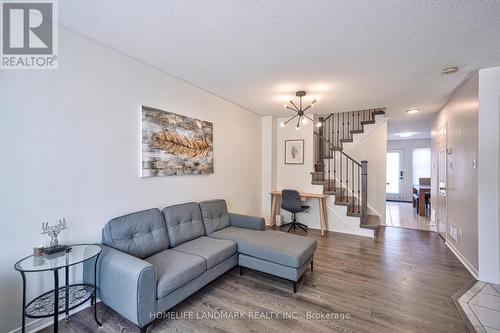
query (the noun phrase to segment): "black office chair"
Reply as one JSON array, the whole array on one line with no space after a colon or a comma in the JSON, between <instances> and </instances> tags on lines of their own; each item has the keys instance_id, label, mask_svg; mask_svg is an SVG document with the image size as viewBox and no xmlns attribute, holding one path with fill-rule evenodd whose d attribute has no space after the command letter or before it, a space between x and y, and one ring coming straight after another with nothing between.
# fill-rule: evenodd
<instances>
[{"instance_id":1,"label":"black office chair","mask_svg":"<svg viewBox=\"0 0 500 333\"><path fill-rule=\"evenodd\" d=\"M305 225L296 221L296 213L305 212L310 206L304 206L301 201L299 192L292 190L286 190L282 190L282 199L281 208L292 213L292 221L288 223L285 223L282 227L286 226L290 226L288 233L293 227L294 231L298 225L303 231L307 232L308 227Z\"/></svg>"}]
</instances>

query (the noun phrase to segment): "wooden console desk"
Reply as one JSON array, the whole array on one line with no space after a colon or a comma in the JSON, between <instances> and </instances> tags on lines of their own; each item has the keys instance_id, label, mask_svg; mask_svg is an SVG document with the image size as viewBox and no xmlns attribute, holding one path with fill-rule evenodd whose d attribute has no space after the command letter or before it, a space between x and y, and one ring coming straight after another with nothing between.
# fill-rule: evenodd
<instances>
[{"instance_id":1,"label":"wooden console desk","mask_svg":"<svg viewBox=\"0 0 500 333\"><path fill-rule=\"evenodd\" d=\"M326 228L327 214L326 199L329 195L318 193L307 193L299 192L302 201L309 199L318 199L319 203L320 223L320 227L321 235L323 236L325 232ZM272 199L272 203L271 216L270 221L272 221L273 225L276 225L276 219L277 211L281 206L281 191L274 191L270 192Z\"/></svg>"}]
</instances>

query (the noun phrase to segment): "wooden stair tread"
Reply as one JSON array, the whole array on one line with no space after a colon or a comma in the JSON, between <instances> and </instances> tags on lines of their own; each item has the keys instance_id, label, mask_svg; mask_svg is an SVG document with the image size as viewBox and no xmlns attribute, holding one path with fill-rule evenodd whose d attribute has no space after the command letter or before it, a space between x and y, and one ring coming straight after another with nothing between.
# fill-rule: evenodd
<instances>
[{"instance_id":1,"label":"wooden stair tread","mask_svg":"<svg viewBox=\"0 0 500 333\"><path fill-rule=\"evenodd\" d=\"M364 133L364 130L362 129L358 129L360 130L351 130L350 133L353 134L359 134Z\"/></svg>"},{"instance_id":2,"label":"wooden stair tread","mask_svg":"<svg viewBox=\"0 0 500 333\"><path fill-rule=\"evenodd\" d=\"M362 126L363 125L370 124L374 124L375 122L375 120L364 120L366 121L361 121Z\"/></svg>"}]
</instances>

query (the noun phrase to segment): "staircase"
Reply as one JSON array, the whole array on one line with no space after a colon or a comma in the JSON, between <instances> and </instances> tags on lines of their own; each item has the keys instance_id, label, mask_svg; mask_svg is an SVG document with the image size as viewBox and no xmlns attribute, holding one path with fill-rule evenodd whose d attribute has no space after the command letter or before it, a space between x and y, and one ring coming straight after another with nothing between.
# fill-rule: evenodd
<instances>
[{"instance_id":1,"label":"staircase","mask_svg":"<svg viewBox=\"0 0 500 333\"><path fill-rule=\"evenodd\" d=\"M377 230L380 223L380 216L369 214L367 195L368 173L368 161L357 161L343 151L343 144L353 142L356 134L364 133L364 125L375 124L375 115L385 115L385 108L362 110L330 114L326 117L318 117L322 125L314 133L314 149L315 171L311 172L313 185L323 185L323 193L334 196L334 205L346 206L346 216L359 217L361 228Z\"/></svg>"}]
</instances>

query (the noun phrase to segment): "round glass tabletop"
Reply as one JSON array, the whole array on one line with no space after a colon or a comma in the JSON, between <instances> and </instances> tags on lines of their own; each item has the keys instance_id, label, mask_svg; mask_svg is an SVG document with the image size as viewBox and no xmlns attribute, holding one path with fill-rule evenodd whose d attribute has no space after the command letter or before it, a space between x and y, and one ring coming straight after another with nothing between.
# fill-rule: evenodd
<instances>
[{"instance_id":1,"label":"round glass tabletop","mask_svg":"<svg viewBox=\"0 0 500 333\"><path fill-rule=\"evenodd\" d=\"M34 272L54 270L69 266L75 265L91 259L101 253L101 246L90 244L92 245L70 245L71 251L67 253L63 252L52 255L44 255L36 257L32 255L22 259L15 264L14 268L19 271L28 272Z\"/></svg>"}]
</instances>

